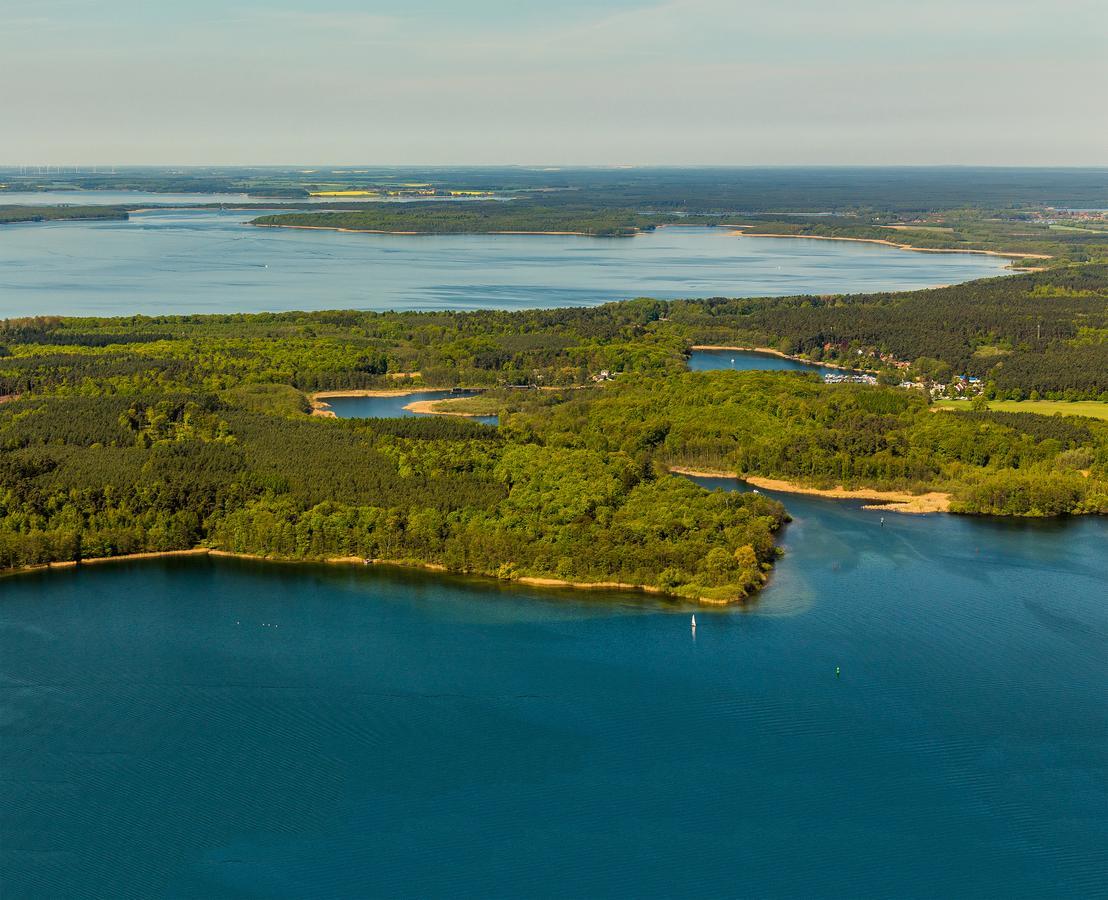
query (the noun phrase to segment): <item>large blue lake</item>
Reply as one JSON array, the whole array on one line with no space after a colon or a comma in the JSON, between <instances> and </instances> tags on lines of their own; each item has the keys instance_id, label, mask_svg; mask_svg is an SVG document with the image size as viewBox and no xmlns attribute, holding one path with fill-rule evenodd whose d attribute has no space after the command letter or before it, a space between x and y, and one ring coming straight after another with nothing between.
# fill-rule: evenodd
<instances>
[{"instance_id":1,"label":"large blue lake","mask_svg":"<svg viewBox=\"0 0 1108 900\"><path fill-rule=\"evenodd\" d=\"M878 516L849 503L788 496L787 552L762 598L744 610L700 611L694 639L688 610L632 595L545 592L482 581L371 569L198 560L154 561L14 577L0 581L0 842L5 897L674 897L1088 897L1104 893L1108 863L1108 556L1108 521L1009 522L951 517Z\"/></svg>"},{"instance_id":2,"label":"large blue lake","mask_svg":"<svg viewBox=\"0 0 1108 900\"><path fill-rule=\"evenodd\" d=\"M0 317L37 314L106 315L237 312L343 308L412 310L556 307L593 304L645 295L663 298L853 292L919 288L1004 273L1005 260L982 255L917 253L872 244L832 241L738 237L724 229L666 228L632 238L508 235L407 236L358 234L251 227L243 223L258 211L164 210L135 214L126 222L60 222L0 228Z\"/></svg>"}]
</instances>

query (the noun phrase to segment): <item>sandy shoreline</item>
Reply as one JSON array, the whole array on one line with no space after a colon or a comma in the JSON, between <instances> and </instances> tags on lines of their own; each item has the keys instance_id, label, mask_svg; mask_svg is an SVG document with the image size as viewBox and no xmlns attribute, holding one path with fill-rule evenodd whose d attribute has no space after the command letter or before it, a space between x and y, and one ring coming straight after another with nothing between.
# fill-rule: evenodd
<instances>
[{"instance_id":1,"label":"sandy shoreline","mask_svg":"<svg viewBox=\"0 0 1108 900\"><path fill-rule=\"evenodd\" d=\"M326 401L327 399L351 397L390 397L405 396L433 389L421 387L409 389L358 389L327 391L319 391L307 396L312 416L330 418L337 418L336 414Z\"/></svg>"},{"instance_id":2,"label":"sandy shoreline","mask_svg":"<svg viewBox=\"0 0 1108 900\"><path fill-rule=\"evenodd\" d=\"M308 400L312 410L311 415L320 417L337 418L326 399L369 397L399 397L436 391L449 391L453 388L439 388L422 386L417 388L389 389L362 389L322 391L308 395ZM454 402L471 398L467 397L445 397L429 400L414 401L404 406L405 410L419 414L463 416L468 417L478 417L486 414L440 410L432 409L435 404ZM460 389L468 391L480 389Z\"/></svg>"},{"instance_id":3,"label":"sandy shoreline","mask_svg":"<svg viewBox=\"0 0 1108 900\"><path fill-rule=\"evenodd\" d=\"M86 558L79 561L74 560L58 561L6 569L0 569L0 576L4 576L48 570L71 569L86 565L96 565L117 562L161 558L194 556L207 555L213 552L206 548L195 548L191 549L167 551L152 551L105 557Z\"/></svg>"},{"instance_id":4,"label":"sandy shoreline","mask_svg":"<svg viewBox=\"0 0 1108 900\"><path fill-rule=\"evenodd\" d=\"M772 348L756 347L744 347L724 345L691 345L689 349L695 351L717 351L752 352L770 355L804 364L809 366L830 368L850 372L863 372L871 370L854 368L830 362L816 362L801 357L790 355Z\"/></svg>"},{"instance_id":5,"label":"sandy shoreline","mask_svg":"<svg viewBox=\"0 0 1108 900\"><path fill-rule=\"evenodd\" d=\"M393 397L438 390L451 390L451 388L438 388L422 386L411 388L356 389L320 391L308 395L309 400L321 400L346 397Z\"/></svg>"},{"instance_id":6,"label":"sandy shoreline","mask_svg":"<svg viewBox=\"0 0 1108 900\"><path fill-rule=\"evenodd\" d=\"M976 254L993 256L1012 259L1052 259L1051 255L1047 254L1026 253L980 249L956 248L924 248L885 239L820 235L752 233L744 230L753 226L730 225L721 227L732 228L731 233L737 236L765 238L792 238L833 241L845 241L878 244L916 252Z\"/></svg>"},{"instance_id":7,"label":"sandy shoreline","mask_svg":"<svg viewBox=\"0 0 1108 900\"><path fill-rule=\"evenodd\" d=\"M597 582L593 583L575 582L555 578L531 576L520 576L513 580L517 583L546 587L564 587L583 590L587 589L630 590L656 594L664 593L661 589L654 586L615 582Z\"/></svg>"},{"instance_id":8,"label":"sandy shoreline","mask_svg":"<svg viewBox=\"0 0 1108 900\"><path fill-rule=\"evenodd\" d=\"M378 566L425 570L440 573L456 574L462 577L472 577L538 587L567 588L578 590L618 590L672 596L676 599L708 605L724 605L747 598L738 598L734 601L722 601L701 598L695 601L670 595L655 586L616 582L577 582L550 577L520 576L510 579L501 579L493 575L459 572L452 573L442 564L406 560L366 559L354 556L330 557L319 559L300 559L235 552L210 548L198 547L193 549L128 554L109 557L99 557L76 561L61 561L0 570L0 577L54 570L69 570L92 564L121 563L160 558L183 557L208 557L291 564L313 564Z\"/></svg>"},{"instance_id":9,"label":"sandy shoreline","mask_svg":"<svg viewBox=\"0 0 1108 900\"><path fill-rule=\"evenodd\" d=\"M670 466L669 471L675 474L697 477L735 478L758 488L784 493L793 493L828 498L873 501L862 508L910 514L923 514L949 511L951 494L934 491L921 494L914 494L904 491L889 491L863 488L857 489L847 489L841 486L828 489L813 488L784 480L748 475L742 476L735 472L699 470L680 466Z\"/></svg>"},{"instance_id":10,"label":"sandy shoreline","mask_svg":"<svg viewBox=\"0 0 1108 900\"><path fill-rule=\"evenodd\" d=\"M447 403L454 403L470 399L470 397L460 397L458 398L444 398L414 401L404 406L404 409L412 413L428 415L439 415L465 417L480 417L489 414L456 411L452 410L434 409L438 404Z\"/></svg>"},{"instance_id":11,"label":"sandy shoreline","mask_svg":"<svg viewBox=\"0 0 1108 900\"><path fill-rule=\"evenodd\" d=\"M256 227L266 227L305 230L317 230L359 234L371 234L413 236L520 235L552 235L598 237L593 232L570 231L525 231L503 230L460 232L437 232L388 230L380 229L359 229L336 226L316 226L250 222ZM602 235L606 237L633 236L643 233L641 229L636 229L631 235Z\"/></svg>"}]
</instances>

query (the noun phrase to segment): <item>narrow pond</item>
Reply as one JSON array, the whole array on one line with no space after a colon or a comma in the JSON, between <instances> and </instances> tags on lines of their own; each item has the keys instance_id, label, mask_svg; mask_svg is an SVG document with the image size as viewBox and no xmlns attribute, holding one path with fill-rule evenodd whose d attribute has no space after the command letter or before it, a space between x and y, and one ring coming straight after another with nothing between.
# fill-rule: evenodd
<instances>
[{"instance_id":1,"label":"narrow pond","mask_svg":"<svg viewBox=\"0 0 1108 900\"><path fill-rule=\"evenodd\" d=\"M475 396L477 391L458 391L441 390L437 391L416 391L386 395L366 396L350 396L326 398L326 403L338 418L391 418L426 415L408 410L407 406L415 402L444 400ZM467 416L472 421L493 425L498 424L498 416Z\"/></svg>"},{"instance_id":2,"label":"narrow pond","mask_svg":"<svg viewBox=\"0 0 1108 900\"><path fill-rule=\"evenodd\" d=\"M748 350L693 350L688 360L688 368L693 371L735 370L740 371L754 370L799 371L817 373L821 375L843 371L837 368L793 359L763 352Z\"/></svg>"}]
</instances>

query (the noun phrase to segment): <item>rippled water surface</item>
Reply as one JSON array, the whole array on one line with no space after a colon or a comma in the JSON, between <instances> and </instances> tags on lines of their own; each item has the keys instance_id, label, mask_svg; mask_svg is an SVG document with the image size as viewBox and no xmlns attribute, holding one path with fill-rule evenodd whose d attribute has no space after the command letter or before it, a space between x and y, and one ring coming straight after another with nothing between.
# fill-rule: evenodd
<instances>
[{"instance_id":1,"label":"rippled water surface","mask_svg":"<svg viewBox=\"0 0 1108 900\"><path fill-rule=\"evenodd\" d=\"M6 896L223 897L445 896L1086 897L1104 893L1108 854L1108 560L1108 521L1016 523L951 517L878 516L852 504L791 497L785 556L763 598L746 610L699 611L696 636L689 629L689 611L629 595L543 592L486 582L369 569L198 560L152 561L15 577L0 581L0 847Z\"/></svg>"},{"instance_id":2,"label":"rippled water surface","mask_svg":"<svg viewBox=\"0 0 1108 900\"><path fill-rule=\"evenodd\" d=\"M0 317L36 314L107 315L353 308L382 310L507 309L590 305L638 296L681 297L779 295L920 288L1004 273L1005 260L982 255L918 253L872 244L831 241L737 237L724 229L666 228L632 238L596 238L560 235L483 235L415 236L359 234L255 227L243 224L260 211L167 210L135 214L127 222L61 222L6 226L0 232Z\"/></svg>"}]
</instances>

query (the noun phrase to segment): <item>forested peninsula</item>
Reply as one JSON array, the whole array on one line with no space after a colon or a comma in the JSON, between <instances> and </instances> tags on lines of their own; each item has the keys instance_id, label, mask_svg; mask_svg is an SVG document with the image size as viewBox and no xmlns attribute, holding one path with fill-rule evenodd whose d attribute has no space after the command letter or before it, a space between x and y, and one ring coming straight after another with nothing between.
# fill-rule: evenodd
<instances>
[{"instance_id":1,"label":"forested peninsula","mask_svg":"<svg viewBox=\"0 0 1108 900\"><path fill-rule=\"evenodd\" d=\"M409 234L470 234L543 233L576 234L604 237L623 237L654 228L661 217L641 215L632 211L589 206L578 208L546 205L524 202L474 201L450 204L422 202L365 204L357 210L296 212L265 216L253 220L252 225L262 226L308 228L363 232ZM665 222L673 217L662 217Z\"/></svg>"}]
</instances>

